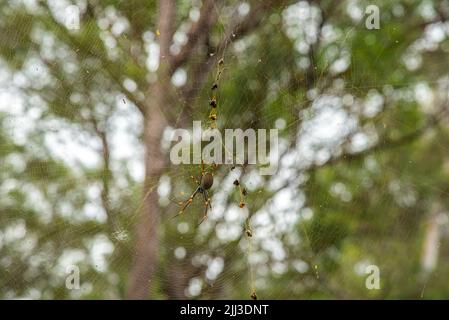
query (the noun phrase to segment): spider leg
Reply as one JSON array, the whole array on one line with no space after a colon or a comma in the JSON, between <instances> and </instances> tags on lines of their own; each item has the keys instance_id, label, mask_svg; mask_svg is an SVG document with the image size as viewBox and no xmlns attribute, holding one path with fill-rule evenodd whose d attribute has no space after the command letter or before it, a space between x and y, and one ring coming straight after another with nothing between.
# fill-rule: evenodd
<instances>
[{"instance_id":1,"label":"spider leg","mask_svg":"<svg viewBox=\"0 0 449 320\"><path fill-rule=\"evenodd\" d=\"M205 202L205 207L204 214L201 220L198 224L197 227L207 218L208 209L212 209L211 202L211 201L208 194L207 190L204 190L203 193L204 198Z\"/></svg>"},{"instance_id":2,"label":"spider leg","mask_svg":"<svg viewBox=\"0 0 449 320\"><path fill-rule=\"evenodd\" d=\"M194 181L196 185L200 185L200 180L198 180L195 176L191 175L190 178Z\"/></svg>"},{"instance_id":3,"label":"spider leg","mask_svg":"<svg viewBox=\"0 0 449 320\"><path fill-rule=\"evenodd\" d=\"M183 213L186 209L193 201L193 200L196 195L200 190L200 187L197 187L196 189L189 198L184 204L182 208L181 209L178 214L177 214L172 218L175 218Z\"/></svg>"},{"instance_id":4,"label":"spider leg","mask_svg":"<svg viewBox=\"0 0 449 320\"><path fill-rule=\"evenodd\" d=\"M204 190L204 195L205 199L208 204L210 209L212 209L211 203L211 199L210 198L207 190Z\"/></svg>"}]
</instances>

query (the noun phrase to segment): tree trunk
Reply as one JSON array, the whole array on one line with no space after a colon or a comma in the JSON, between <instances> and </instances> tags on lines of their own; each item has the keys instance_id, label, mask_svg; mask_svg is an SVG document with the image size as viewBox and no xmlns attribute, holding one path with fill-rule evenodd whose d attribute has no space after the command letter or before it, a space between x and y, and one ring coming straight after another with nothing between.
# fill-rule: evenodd
<instances>
[{"instance_id":1,"label":"tree trunk","mask_svg":"<svg viewBox=\"0 0 449 320\"><path fill-rule=\"evenodd\" d=\"M169 93L164 89L163 80L159 83L156 83L151 91L150 96L151 101L148 102L148 111L145 117L144 130L144 142L146 150L145 157L145 179L143 191L143 201L137 226L137 240L134 261L130 274L128 291L127 295L129 299L144 299L148 297L151 280L156 268L157 260L159 209L157 187L159 179L166 165L166 160L161 148L161 138L167 123L165 118L161 111L168 99Z\"/></svg>"},{"instance_id":2,"label":"tree trunk","mask_svg":"<svg viewBox=\"0 0 449 320\"><path fill-rule=\"evenodd\" d=\"M146 151L145 156L145 179L143 191L143 203L137 223L137 240L134 261L130 274L127 298L132 299L144 299L148 297L150 285L157 265L158 236L159 208L157 189L159 179L164 170L166 163L166 159L161 149L161 141L163 133L168 123L162 110L172 111L171 105L174 100L173 89L170 82L169 51L173 32L176 9L176 0L159 0L159 18L158 27L160 52L158 74L158 79L150 88L147 97L144 115L144 143Z\"/></svg>"}]
</instances>

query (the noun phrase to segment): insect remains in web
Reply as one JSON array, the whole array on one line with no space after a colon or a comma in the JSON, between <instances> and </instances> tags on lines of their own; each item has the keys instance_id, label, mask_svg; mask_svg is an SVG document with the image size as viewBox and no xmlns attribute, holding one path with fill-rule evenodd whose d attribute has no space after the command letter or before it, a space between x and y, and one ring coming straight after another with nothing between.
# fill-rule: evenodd
<instances>
[{"instance_id":1,"label":"insect remains in web","mask_svg":"<svg viewBox=\"0 0 449 320\"><path fill-rule=\"evenodd\" d=\"M216 74L214 82L211 88L211 95L209 101L209 105L211 108L209 115L209 120L210 128L216 128L217 126L216 122L218 117L217 114L217 108L218 106L217 101L216 92L218 89L221 76L224 70L224 61L225 60L221 59L218 62L218 67L217 74Z\"/></svg>"},{"instance_id":2,"label":"insect remains in web","mask_svg":"<svg viewBox=\"0 0 449 320\"><path fill-rule=\"evenodd\" d=\"M213 184L214 180L213 173L205 170L205 166L203 161L201 161L201 176L199 180L192 176L190 177L196 182L196 188L191 195L186 201L180 202L181 208L180 212L174 217L176 217L184 213L185 210L191 205L198 194L202 194L204 202L204 213L202 218L198 225L200 225L207 217L208 211L212 209L211 198L209 195L209 191ZM211 95L209 99L210 112L209 115L209 128L216 128L217 112L217 108L218 106L216 93L220 79L224 69L224 62L223 58L218 61L217 71L213 85L211 89ZM237 178L234 182L234 186L239 190L240 197L239 208L245 208L245 198L247 194L247 190L240 183ZM218 165L212 164L213 169L217 169ZM234 170L236 166L232 165L230 171Z\"/></svg>"},{"instance_id":3,"label":"insect remains in web","mask_svg":"<svg viewBox=\"0 0 449 320\"><path fill-rule=\"evenodd\" d=\"M201 175L199 179L192 176L191 177L195 182L196 187L188 199L177 203L181 206L179 213L174 216L174 218L183 214L194 201L197 195L201 193L203 200L204 212L197 226L201 225L207 218L210 210L212 210L212 200L210 193L214 183L214 174L219 165L213 163L206 171L203 159L201 162ZM218 62L217 71L214 81L211 87L211 92L208 103L209 107L208 125L209 129L217 129L218 112L221 108L218 102L217 95L221 76L224 70L224 60L220 59ZM242 169L240 176L233 180L233 185L235 189L238 189L240 200L238 206L241 208L246 208L246 197L248 193L247 189L242 184L240 180L245 174L245 169L248 164L249 163L245 162L241 165ZM246 236L250 244L247 248L251 248L251 240L253 237L253 232L249 224L249 221L246 221L244 229L242 230ZM250 298L257 301L257 297L254 285L252 265L250 264L251 293ZM232 176L236 167L236 163L241 163L234 158L231 164L225 164L225 166L230 165L229 172Z\"/></svg>"}]
</instances>

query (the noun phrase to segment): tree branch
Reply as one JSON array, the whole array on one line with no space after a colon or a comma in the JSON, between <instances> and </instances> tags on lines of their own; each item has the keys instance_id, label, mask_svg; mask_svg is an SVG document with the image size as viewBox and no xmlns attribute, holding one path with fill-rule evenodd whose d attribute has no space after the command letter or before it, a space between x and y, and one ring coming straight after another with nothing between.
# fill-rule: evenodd
<instances>
[{"instance_id":1,"label":"tree branch","mask_svg":"<svg viewBox=\"0 0 449 320\"><path fill-rule=\"evenodd\" d=\"M214 9L221 0L217 1L210 0L206 0L201 8L200 17L196 23L192 24L187 34L188 39L186 43L178 54L170 57L170 74L174 73L174 71L186 62L190 57L199 43L202 36L209 33L209 30L212 24L216 19L217 13Z\"/></svg>"},{"instance_id":2,"label":"tree branch","mask_svg":"<svg viewBox=\"0 0 449 320\"><path fill-rule=\"evenodd\" d=\"M176 10L176 4L175 0L159 0L159 20L158 24L159 28L159 38L160 54L161 58L168 58L170 53L169 52L173 34L174 32L174 22Z\"/></svg>"},{"instance_id":3,"label":"tree branch","mask_svg":"<svg viewBox=\"0 0 449 320\"><path fill-rule=\"evenodd\" d=\"M121 71L119 67L115 65L113 61L110 61L100 54L95 54L85 46L73 35L63 26L56 21L50 10L47 3L43 3L44 8L47 10L49 19L41 19L41 23L42 22L50 28L56 29L57 35L64 38L67 42L71 44L73 48L79 48L78 56L82 54L84 55L93 57L99 60L101 63L102 68L114 83L119 87L122 92L126 94L127 98L137 107L142 114L145 114L145 107L143 103L130 91L124 86L121 77Z\"/></svg>"},{"instance_id":4,"label":"tree branch","mask_svg":"<svg viewBox=\"0 0 449 320\"><path fill-rule=\"evenodd\" d=\"M101 129L98 122L96 118L92 115L89 119L95 132L101 141L102 147L103 169L102 179L102 183L101 198L102 204L108 218L109 225L113 227L114 225L111 208L109 204L109 192L110 188L109 183L111 177L110 162L110 149L106 131L105 129Z\"/></svg>"},{"instance_id":5,"label":"tree branch","mask_svg":"<svg viewBox=\"0 0 449 320\"><path fill-rule=\"evenodd\" d=\"M356 153L345 153L322 164L314 165L310 166L305 170L315 170L328 165L334 165L343 161L350 162L356 161L362 159L367 156L375 152L385 151L386 150L405 145L414 141L421 137L423 134L436 125L446 116L449 111L449 105L440 111L437 115L430 116L425 125L411 133L407 134L400 138L396 139L384 139L379 143L363 151Z\"/></svg>"},{"instance_id":6,"label":"tree branch","mask_svg":"<svg viewBox=\"0 0 449 320\"><path fill-rule=\"evenodd\" d=\"M195 99L203 85L206 77L210 72L216 61L223 57L225 49L226 49L231 41L235 41L242 38L250 33L258 27L269 9L273 9L273 7L280 7L293 1L289 0L282 0L278 1L272 0L264 1L253 8L243 19L235 20L231 22L225 34L216 47L214 55L206 55L203 61L198 63L194 68L192 74L194 75L190 83L183 91L183 95L185 103L180 118L182 124L184 121L191 112L191 105Z\"/></svg>"}]
</instances>

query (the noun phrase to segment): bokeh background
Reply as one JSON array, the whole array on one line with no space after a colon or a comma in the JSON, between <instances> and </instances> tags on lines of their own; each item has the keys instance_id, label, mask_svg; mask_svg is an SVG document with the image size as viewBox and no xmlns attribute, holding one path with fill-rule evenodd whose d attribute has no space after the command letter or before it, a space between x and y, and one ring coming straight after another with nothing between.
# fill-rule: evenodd
<instances>
[{"instance_id":1,"label":"bokeh background","mask_svg":"<svg viewBox=\"0 0 449 320\"><path fill-rule=\"evenodd\" d=\"M0 297L39 299L248 299L254 291L261 299L449 299L449 196L449 98L449 1L420 0L388 1L190 0L84 0L74 1L2 0L0 10ZM174 218L180 205L196 187L190 176L199 174L198 165L172 165L169 160L170 138L174 128L191 128L193 119L208 122L210 90L220 57L226 62L218 88L217 128L279 128L280 165L273 176L260 176L257 166L216 169L209 217L197 228L204 206L198 196L184 215ZM370 264L380 268L380 289L370 290L365 286ZM366 28L367 6L379 7L380 29ZM67 288L68 271L79 267L80 289ZM232 183L237 178L247 191L244 208L239 208L240 194Z\"/></svg>"}]
</instances>

